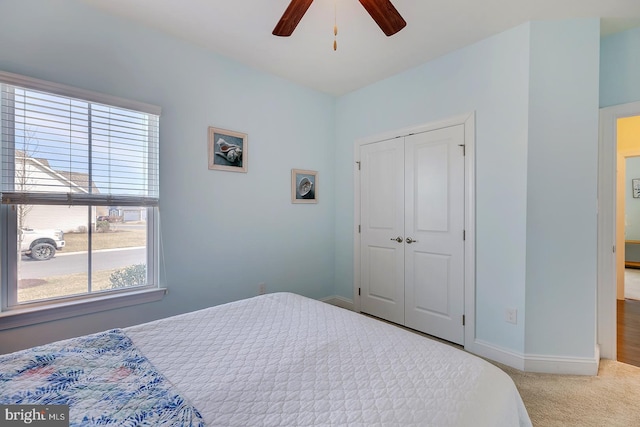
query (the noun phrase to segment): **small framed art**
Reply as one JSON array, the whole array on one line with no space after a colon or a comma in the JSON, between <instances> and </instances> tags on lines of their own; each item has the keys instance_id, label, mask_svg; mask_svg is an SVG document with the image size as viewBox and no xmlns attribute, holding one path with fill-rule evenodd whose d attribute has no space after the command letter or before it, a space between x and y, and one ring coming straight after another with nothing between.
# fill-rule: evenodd
<instances>
[{"instance_id":1,"label":"small framed art","mask_svg":"<svg viewBox=\"0 0 640 427\"><path fill-rule=\"evenodd\" d=\"M317 171L304 170L298 169L292 169L291 174L291 195L292 203L318 203L318 175Z\"/></svg>"},{"instance_id":2,"label":"small framed art","mask_svg":"<svg viewBox=\"0 0 640 427\"><path fill-rule=\"evenodd\" d=\"M208 127L208 169L229 171L246 173L248 170L248 134L212 127Z\"/></svg>"},{"instance_id":3,"label":"small framed art","mask_svg":"<svg viewBox=\"0 0 640 427\"><path fill-rule=\"evenodd\" d=\"M632 188L633 198L640 198L640 179L632 179Z\"/></svg>"}]
</instances>

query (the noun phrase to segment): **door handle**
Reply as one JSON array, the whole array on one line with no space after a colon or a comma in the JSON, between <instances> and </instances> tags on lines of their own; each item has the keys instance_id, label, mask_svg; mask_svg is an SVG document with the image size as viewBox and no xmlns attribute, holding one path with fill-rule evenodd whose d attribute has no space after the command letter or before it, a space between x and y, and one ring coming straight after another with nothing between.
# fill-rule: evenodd
<instances>
[{"instance_id":1,"label":"door handle","mask_svg":"<svg viewBox=\"0 0 640 427\"><path fill-rule=\"evenodd\" d=\"M411 239L413 238L407 237L406 240L407 243L410 244L415 242L416 243L419 241L415 240Z\"/></svg>"},{"instance_id":2,"label":"door handle","mask_svg":"<svg viewBox=\"0 0 640 427\"><path fill-rule=\"evenodd\" d=\"M402 243L403 240L401 236L396 237L398 238L391 238L390 240L394 241L394 240L399 243Z\"/></svg>"}]
</instances>

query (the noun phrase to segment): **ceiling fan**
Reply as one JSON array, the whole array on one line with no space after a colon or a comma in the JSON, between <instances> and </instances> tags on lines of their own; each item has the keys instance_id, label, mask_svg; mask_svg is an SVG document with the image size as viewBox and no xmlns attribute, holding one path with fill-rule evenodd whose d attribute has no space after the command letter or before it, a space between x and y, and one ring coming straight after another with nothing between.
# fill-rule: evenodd
<instances>
[{"instance_id":1,"label":"ceiling fan","mask_svg":"<svg viewBox=\"0 0 640 427\"><path fill-rule=\"evenodd\" d=\"M406 26L406 22L389 0L359 0L363 6L386 35L390 36L398 32ZM314 0L292 0L274 29L272 34L278 36L287 37L291 35L302 18Z\"/></svg>"}]
</instances>

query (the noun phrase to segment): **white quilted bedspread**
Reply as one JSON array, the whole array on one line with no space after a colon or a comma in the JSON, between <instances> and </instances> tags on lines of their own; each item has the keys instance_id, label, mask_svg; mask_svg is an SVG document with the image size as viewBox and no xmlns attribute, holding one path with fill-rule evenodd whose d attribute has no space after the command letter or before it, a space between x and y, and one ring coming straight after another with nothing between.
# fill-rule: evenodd
<instances>
[{"instance_id":1,"label":"white quilted bedspread","mask_svg":"<svg viewBox=\"0 0 640 427\"><path fill-rule=\"evenodd\" d=\"M360 426L474 426L507 427L531 425L521 399L511 379L495 366L462 351L388 324L324 303L289 293L277 293L231 303L124 329L126 333L143 354L160 370L201 413L208 426L298 426L337 425Z\"/></svg>"}]
</instances>

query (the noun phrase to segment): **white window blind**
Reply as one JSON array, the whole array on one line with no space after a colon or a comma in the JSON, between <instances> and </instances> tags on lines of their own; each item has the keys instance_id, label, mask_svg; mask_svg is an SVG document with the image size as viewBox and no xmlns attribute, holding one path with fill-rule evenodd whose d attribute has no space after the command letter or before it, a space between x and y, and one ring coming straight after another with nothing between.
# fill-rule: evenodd
<instances>
[{"instance_id":1,"label":"white window blind","mask_svg":"<svg viewBox=\"0 0 640 427\"><path fill-rule=\"evenodd\" d=\"M2 143L2 204L106 205L111 206L157 206L159 195L159 108L31 79L20 80L8 73L0 73L0 100ZM98 102L104 98L108 102Z\"/></svg>"}]
</instances>

